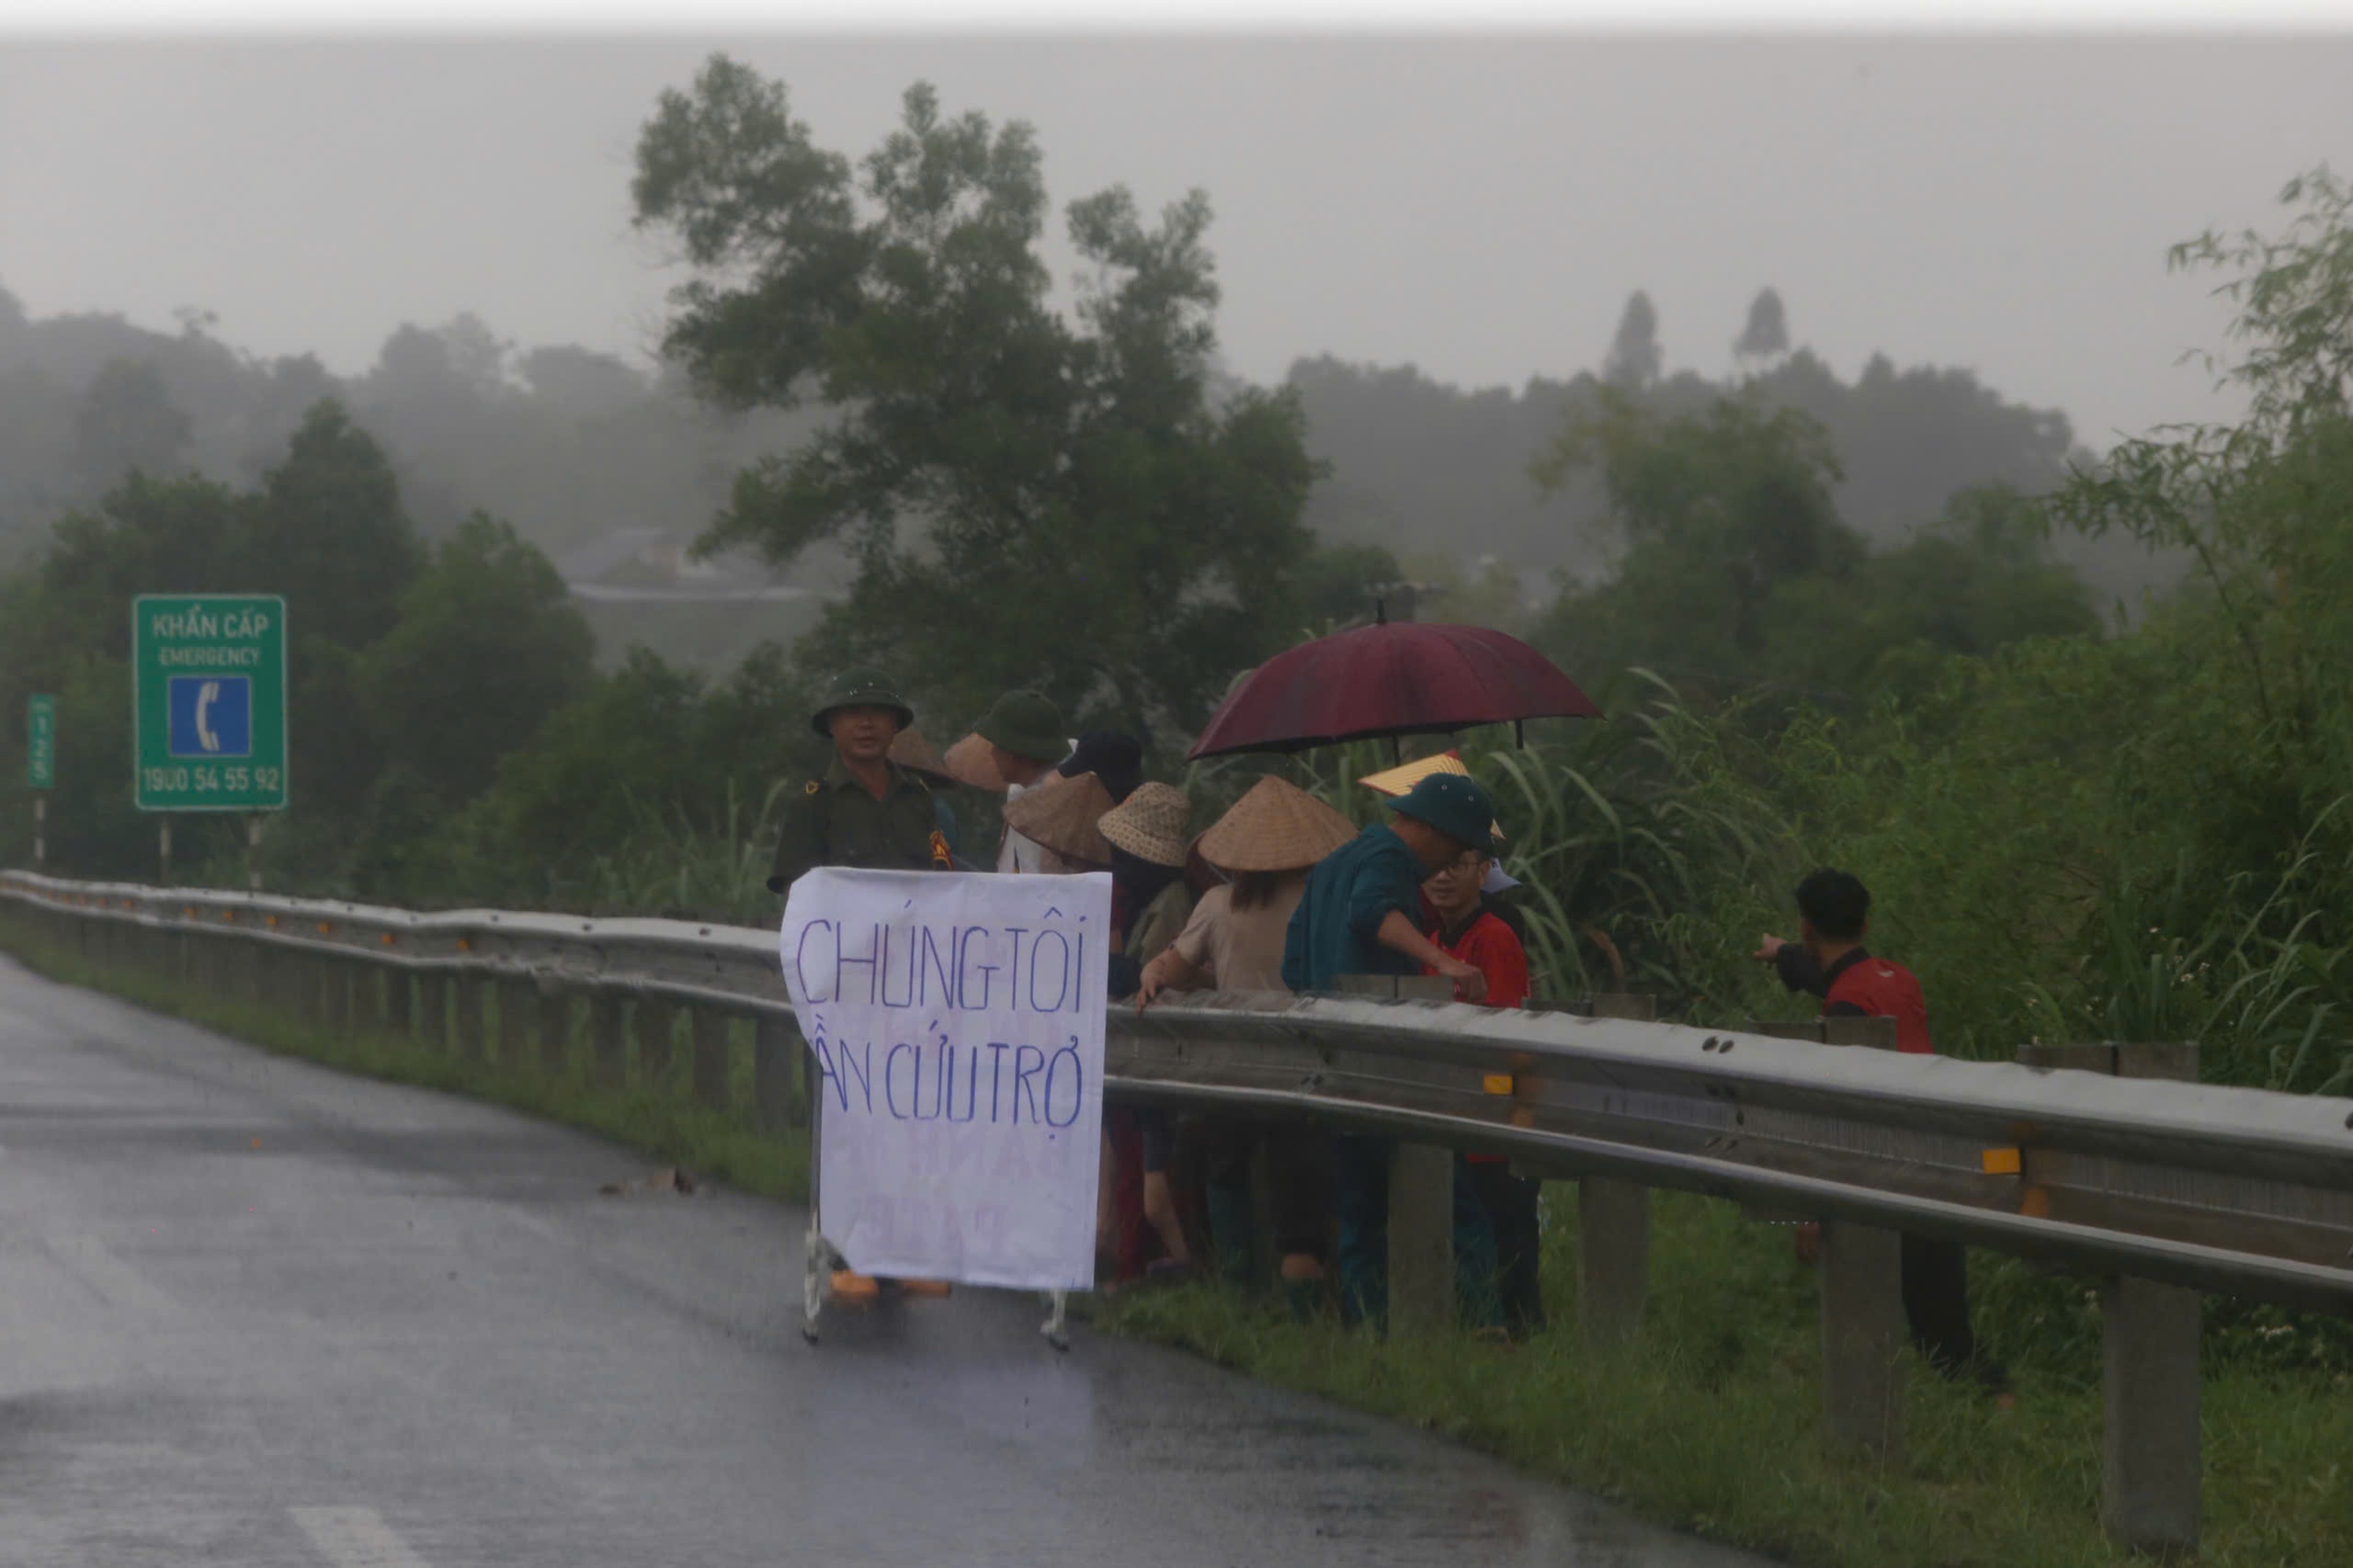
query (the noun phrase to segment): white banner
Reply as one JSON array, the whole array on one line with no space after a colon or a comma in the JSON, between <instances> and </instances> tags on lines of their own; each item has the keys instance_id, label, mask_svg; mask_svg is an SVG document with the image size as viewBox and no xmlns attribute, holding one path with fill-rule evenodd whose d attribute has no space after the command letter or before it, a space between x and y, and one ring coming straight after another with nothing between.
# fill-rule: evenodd
<instances>
[{"instance_id":1,"label":"white banner","mask_svg":"<svg viewBox=\"0 0 2353 1568\"><path fill-rule=\"evenodd\" d=\"M1093 1287L1111 882L1107 873L1039 877L827 869L811 870L790 887L779 938L783 973L818 1075L820 1232L858 1273L1028 1290Z\"/></svg>"}]
</instances>

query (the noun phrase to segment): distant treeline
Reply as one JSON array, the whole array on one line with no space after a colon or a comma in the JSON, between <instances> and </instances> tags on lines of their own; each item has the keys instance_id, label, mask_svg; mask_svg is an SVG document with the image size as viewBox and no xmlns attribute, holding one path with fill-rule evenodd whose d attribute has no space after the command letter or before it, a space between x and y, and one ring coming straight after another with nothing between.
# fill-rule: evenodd
<instances>
[{"instance_id":1,"label":"distant treeline","mask_svg":"<svg viewBox=\"0 0 2353 1568\"><path fill-rule=\"evenodd\" d=\"M57 517L93 504L135 466L158 478L193 472L231 484L250 484L280 458L307 409L333 397L383 447L421 535L440 538L475 510L501 517L556 560L628 529L690 539L724 506L740 470L805 437L819 421L808 413L725 412L699 402L675 369L650 373L615 356L571 346L517 348L470 314L432 329L404 324L390 335L366 375L338 379L310 356L261 359L230 347L202 314L188 312L178 334L153 332L105 313L33 319L0 287L0 561L38 547ZM1326 356L1299 360L1286 380L1304 408L1310 452L1331 466L1311 494L1306 521L1326 543L1378 545L1427 574L1435 557L1457 568L1494 556L1529 595L1557 570L1588 580L1612 571L1618 547L1595 479L1578 475L1550 495L1529 480L1529 466L1570 420L1590 415L1605 384L1629 384L1661 414L1695 414L1730 388L1690 372L1651 377L1639 363L1507 389L1457 390L1408 367L1358 366ZM1938 518L1956 491L1986 483L2044 494L2083 453L2063 414L2006 402L1966 370L1897 367L1878 357L1849 384L1803 348L1748 358L1747 386L1771 403L1809 414L1828 430L1843 476L1834 492L1841 517L1868 540L1891 544ZM720 619L607 608L591 616L607 638L638 637L716 674L758 637L761 614L730 610ZM2178 574L2139 549L2064 540L2059 549L2105 609ZM796 567L795 579L828 589L844 580L837 557L816 550Z\"/></svg>"}]
</instances>

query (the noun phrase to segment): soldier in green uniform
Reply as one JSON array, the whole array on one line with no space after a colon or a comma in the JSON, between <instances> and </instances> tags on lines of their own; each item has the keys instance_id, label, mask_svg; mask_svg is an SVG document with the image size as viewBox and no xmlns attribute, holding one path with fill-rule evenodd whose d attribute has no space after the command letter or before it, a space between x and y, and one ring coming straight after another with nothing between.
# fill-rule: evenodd
<instances>
[{"instance_id":1,"label":"soldier in green uniform","mask_svg":"<svg viewBox=\"0 0 2353 1568\"><path fill-rule=\"evenodd\" d=\"M815 732L833 741L836 756L824 772L788 798L768 889L781 895L802 873L820 866L902 870L953 869L952 856L929 788L915 774L888 760L889 748L898 733L913 723L913 710L877 671L857 669L837 676L811 722ZM831 1274L834 1299L857 1304L873 1301L887 1283L909 1295L945 1296L949 1287L935 1280L881 1280L836 1266Z\"/></svg>"},{"instance_id":2,"label":"soldier in green uniform","mask_svg":"<svg viewBox=\"0 0 2353 1568\"><path fill-rule=\"evenodd\" d=\"M889 748L899 731L913 723L913 711L879 673L857 669L837 676L811 722L816 733L833 741L836 756L820 777L808 780L787 799L768 889L781 895L803 873L818 866L909 870L953 869L953 858L932 792L918 776L888 760Z\"/></svg>"}]
</instances>

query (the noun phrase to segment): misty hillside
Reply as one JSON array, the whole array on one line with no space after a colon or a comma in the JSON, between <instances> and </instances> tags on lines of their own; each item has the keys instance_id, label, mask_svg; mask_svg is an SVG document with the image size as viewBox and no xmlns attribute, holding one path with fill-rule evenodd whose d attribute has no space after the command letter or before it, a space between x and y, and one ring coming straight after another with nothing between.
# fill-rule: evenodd
<instances>
[{"instance_id":1,"label":"misty hillside","mask_svg":"<svg viewBox=\"0 0 2353 1568\"><path fill-rule=\"evenodd\" d=\"M1611 551L1597 483L1582 475L1549 496L1529 478L1529 466L1574 418L1593 414L1603 381L1590 372L1564 381L1537 378L1518 392L1501 387L1465 391L1434 381L1411 367L1368 367L1324 357L1296 363L1288 379L1307 407L1310 449L1334 469L1312 499L1307 520L1332 541L1381 545L1405 558L1428 554L1437 541L1469 557L1498 556L1529 580L1560 570L1587 579L1607 574ZM1754 373L1748 383L1768 402L1817 418L1829 431L1845 474L1836 496L1843 519L1877 545L1893 544L1936 520L1955 493L1973 484L2002 483L2031 495L2052 488L2072 459L2085 460L2065 414L2008 402L1965 369L1896 367L1879 356L1849 384L1802 348ZM2053 540L2053 551L2087 581L2097 602L2137 604L2142 589L2177 576L2129 540L2089 541L2069 536ZM1729 387L1686 371L1643 386L1644 399L1664 414L1695 414Z\"/></svg>"},{"instance_id":2,"label":"misty hillside","mask_svg":"<svg viewBox=\"0 0 2353 1568\"><path fill-rule=\"evenodd\" d=\"M651 375L616 357L572 346L518 348L471 314L430 330L404 324L389 335L365 375L338 379L308 356L261 360L215 338L209 318L188 312L176 335L98 313L33 319L0 288L0 559L21 554L63 513L92 504L132 467L248 484L281 455L306 408L336 397L390 454L408 510L426 538L443 537L476 509L509 521L573 579L638 585L648 592L584 603L608 662L636 641L698 668L725 668L763 636L789 636L809 623L805 604L762 601L658 598L679 575L679 551L722 506L738 470L792 443L813 425L809 415L730 415L699 403L676 372ZM1287 380L1305 404L1312 450L1333 466L1311 501L1308 521L1329 542L1384 545L1404 559L1498 557L1535 596L1556 569L1590 579L1608 571L1608 550L1589 479L1544 496L1528 469L1575 414L1590 410L1601 383L1593 374L1466 392L1410 369L1353 365L1327 357L1298 362ZM1889 542L1935 517L1956 489L1991 481L2038 493L2056 480L2074 447L2065 415L2009 403L1964 370L1897 368L1879 358L1851 384L1802 349L1776 357L1753 378L1766 396L1819 417L1833 434L1845 472L1839 508L1866 538ZM2061 543L2104 603L2152 581L2152 565L2129 546L2105 551L2072 540ZM1726 386L1687 372L1645 380L1643 393L1665 413L1699 408ZM790 580L821 594L835 581L823 556L812 555ZM728 563L730 584L768 580L747 562Z\"/></svg>"}]
</instances>

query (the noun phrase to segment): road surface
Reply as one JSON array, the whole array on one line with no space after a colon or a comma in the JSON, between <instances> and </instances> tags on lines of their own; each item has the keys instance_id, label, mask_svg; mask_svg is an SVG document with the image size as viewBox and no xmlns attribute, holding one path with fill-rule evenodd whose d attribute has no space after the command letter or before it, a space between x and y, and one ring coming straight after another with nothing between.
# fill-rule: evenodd
<instances>
[{"instance_id":1,"label":"road surface","mask_svg":"<svg viewBox=\"0 0 2353 1568\"><path fill-rule=\"evenodd\" d=\"M798 1336L799 1219L789 1207L723 1192L600 1196L600 1186L645 1175L645 1163L608 1144L483 1106L288 1062L108 999L53 986L0 958L0 1564L234 1564L241 1568L727 1568L735 1564L967 1565L1547 1564L1551 1568L1754 1568L1759 1560L1687 1540L1411 1432L1077 1326L1066 1358L1042 1344L1034 1299L985 1292L830 1319L826 1343L812 1349Z\"/></svg>"}]
</instances>

